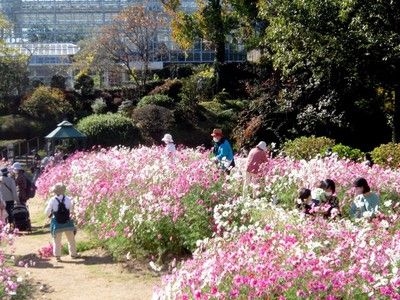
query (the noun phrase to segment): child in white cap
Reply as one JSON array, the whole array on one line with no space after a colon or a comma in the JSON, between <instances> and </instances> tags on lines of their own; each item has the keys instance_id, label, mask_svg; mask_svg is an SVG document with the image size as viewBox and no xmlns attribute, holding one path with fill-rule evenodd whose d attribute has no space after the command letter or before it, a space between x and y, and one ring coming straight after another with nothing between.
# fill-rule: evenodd
<instances>
[{"instance_id":1,"label":"child in white cap","mask_svg":"<svg viewBox=\"0 0 400 300\"><path fill-rule=\"evenodd\" d=\"M167 133L167 135L166 133L162 139L162 141L166 144L165 151L168 156L174 155L176 151L176 148L173 140L172 135Z\"/></svg>"}]
</instances>

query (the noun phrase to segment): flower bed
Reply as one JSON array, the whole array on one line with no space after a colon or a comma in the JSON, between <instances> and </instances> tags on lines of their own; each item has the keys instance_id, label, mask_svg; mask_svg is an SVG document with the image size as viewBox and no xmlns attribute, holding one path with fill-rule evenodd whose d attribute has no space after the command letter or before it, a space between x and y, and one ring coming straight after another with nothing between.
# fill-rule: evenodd
<instances>
[{"instance_id":1,"label":"flower bed","mask_svg":"<svg viewBox=\"0 0 400 300\"><path fill-rule=\"evenodd\" d=\"M375 298L396 298L400 291L399 270L400 259L399 236L400 223L399 212L400 172L375 166L371 168L348 160L339 160L334 157L301 161L280 157L272 159L266 164L257 199L242 198L243 159L237 158L237 165L229 177L221 176L209 159L209 152L181 148L174 159L164 156L162 149L141 147L137 149L117 148L77 153L65 162L48 170L38 181L38 193L47 197L50 186L59 181L67 185L69 194L75 198L75 218L78 224L90 228L116 254L137 253L155 256L160 264L168 253L179 254L194 253L193 258L181 264L157 291L155 298L165 299L186 298L208 299L257 298L328 298L332 299ZM293 209L298 189L302 187L313 188L318 181L329 177L336 182L343 218L336 221L306 218ZM347 218L349 205L353 197L352 182L359 176L365 177L373 190L378 192L381 198L380 215L371 221L362 220L356 223Z\"/></svg>"}]
</instances>

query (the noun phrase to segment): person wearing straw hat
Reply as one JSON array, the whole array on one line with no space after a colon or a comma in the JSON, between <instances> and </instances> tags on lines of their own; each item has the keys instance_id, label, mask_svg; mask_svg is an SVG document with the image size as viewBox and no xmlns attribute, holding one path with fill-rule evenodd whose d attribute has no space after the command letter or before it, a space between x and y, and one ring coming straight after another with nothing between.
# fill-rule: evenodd
<instances>
[{"instance_id":1,"label":"person wearing straw hat","mask_svg":"<svg viewBox=\"0 0 400 300\"><path fill-rule=\"evenodd\" d=\"M233 151L231 145L228 140L224 136L222 130L216 127L211 134L213 139L214 145L213 151L214 155L213 161L223 170L229 175L231 170L235 165Z\"/></svg>"},{"instance_id":2,"label":"person wearing straw hat","mask_svg":"<svg viewBox=\"0 0 400 300\"><path fill-rule=\"evenodd\" d=\"M14 207L15 203L19 202L18 201L18 198L16 186L14 179L10 177L8 177L9 172L7 168L2 168L0 171L1 172L0 176L0 197L5 203L5 209L7 213L7 218L8 222L12 227L14 221L12 211Z\"/></svg>"},{"instance_id":3,"label":"person wearing straw hat","mask_svg":"<svg viewBox=\"0 0 400 300\"><path fill-rule=\"evenodd\" d=\"M243 188L243 195L246 196L248 191L248 187L251 186L253 187L253 197L257 196L256 195L256 190L254 187L258 184L261 170L261 166L266 163L268 159L266 151L267 151L267 146L265 141L260 141L249 153L246 164L246 170L245 168L246 173Z\"/></svg>"},{"instance_id":4,"label":"person wearing straw hat","mask_svg":"<svg viewBox=\"0 0 400 300\"><path fill-rule=\"evenodd\" d=\"M66 186L61 183L57 183L51 188L51 192L56 195L49 200L45 209L45 214L51 218L50 228L51 234L53 238L53 255L56 257L57 261L61 261L61 241L62 233L64 232L68 242L68 247L71 258L77 258L76 244L75 239L75 227L73 222L70 216L70 212L72 209L72 199L65 195L66 190ZM67 216L61 216L60 212L61 210L65 211L66 208L67 212Z\"/></svg>"},{"instance_id":5,"label":"person wearing straw hat","mask_svg":"<svg viewBox=\"0 0 400 300\"><path fill-rule=\"evenodd\" d=\"M167 133L167 135L166 133L162 139L162 141L166 144L165 151L168 156L174 155L176 151L176 148L173 140L172 135Z\"/></svg>"}]
</instances>

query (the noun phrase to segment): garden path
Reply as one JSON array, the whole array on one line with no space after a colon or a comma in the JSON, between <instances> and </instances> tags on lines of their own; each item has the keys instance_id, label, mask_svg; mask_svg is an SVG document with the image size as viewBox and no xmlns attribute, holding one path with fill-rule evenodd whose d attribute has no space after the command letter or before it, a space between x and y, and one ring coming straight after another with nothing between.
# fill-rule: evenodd
<instances>
[{"instance_id":1,"label":"garden path","mask_svg":"<svg viewBox=\"0 0 400 300\"><path fill-rule=\"evenodd\" d=\"M41 259L37 254L40 248L49 244L51 237L47 225L48 221L43 215L44 201L35 197L28 202L33 228L33 233L23 234L17 238L15 244L15 256L18 261L31 261L35 264L27 268L17 266L16 268L20 275L27 278L33 294L27 299L103 299L122 300L126 299L133 300L151 299L153 288L160 280L147 270L146 266L138 262L129 262L129 272L127 268L128 264L123 262L118 263L114 261L100 249L89 250L81 253L81 258L73 260L66 256L62 256L62 261L58 262L53 258ZM88 238L82 230L77 232L77 241L83 241Z\"/></svg>"}]
</instances>

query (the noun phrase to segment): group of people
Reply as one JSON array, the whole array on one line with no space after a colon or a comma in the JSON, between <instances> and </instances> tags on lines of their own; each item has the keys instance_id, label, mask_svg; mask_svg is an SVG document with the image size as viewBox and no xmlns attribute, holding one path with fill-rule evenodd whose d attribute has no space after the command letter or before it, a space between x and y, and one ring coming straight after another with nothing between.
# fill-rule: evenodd
<instances>
[{"instance_id":1,"label":"group of people","mask_svg":"<svg viewBox=\"0 0 400 300\"><path fill-rule=\"evenodd\" d=\"M0 170L0 208L1 220L3 223L7 223L14 226L13 211L15 205L26 205L28 198L28 179L22 166L19 162L16 162L11 166L12 172L11 174L7 167Z\"/></svg>"},{"instance_id":2,"label":"group of people","mask_svg":"<svg viewBox=\"0 0 400 300\"><path fill-rule=\"evenodd\" d=\"M337 216L341 216L339 201L336 195L336 186L334 181L330 179L326 179L319 182L316 188L312 191L307 188L303 188L299 191L299 195L296 204L297 208L307 215L314 215L320 213L326 218L334 218ZM361 176L354 181L353 186L355 189L356 196L351 204L349 215L353 218L371 217L375 215L378 211L380 201L378 195L371 191L370 187L366 179Z\"/></svg>"}]
</instances>

